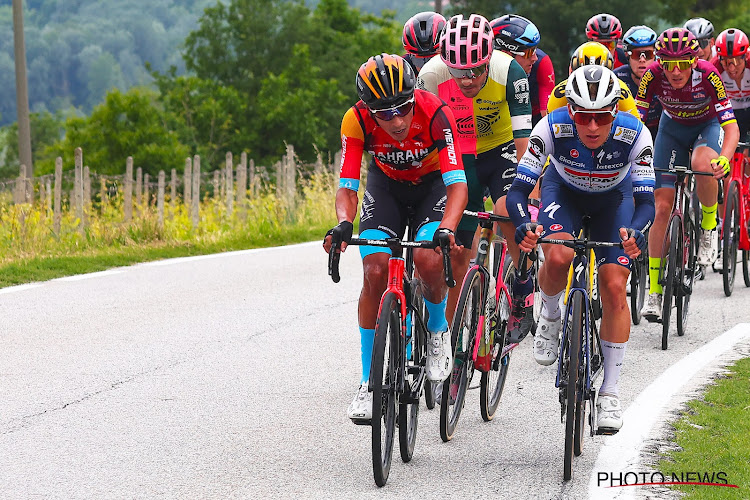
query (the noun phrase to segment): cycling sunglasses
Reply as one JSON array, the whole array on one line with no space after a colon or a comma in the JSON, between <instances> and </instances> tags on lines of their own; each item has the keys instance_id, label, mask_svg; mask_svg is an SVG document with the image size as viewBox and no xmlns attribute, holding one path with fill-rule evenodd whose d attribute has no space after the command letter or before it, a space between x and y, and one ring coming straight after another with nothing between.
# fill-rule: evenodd
<instances>
[{"instance_id":1,"label":"cycling sunglasses","mask_svg":"<svg viewBox=\"0 0 750 500\"><path fill-rule=\"evenodd\" d=\"M740 64L740 62L744 60L743 57L719 57L719 59L722 63L726 65L733 64L736 66Z\"/></svg>"},{"instance_id":2,"label":"cycling sunglasses","mask_svg":"<svg viewBox=\"0 0 750 500\"><path fill-rule=\"evenodd\" d=\"M407 115L413 109L415 102L413 96L410 100L399 106L391 108L381 110L377 110L369 109L372 115L383 121L390 121L397 117L403 117Z\"/></svg>"},{"instance_id":3,"label":"cycling sunglasses","mask_svg":"<svg viewBox=\"0 0 750 500\"><path fill-rule=\"evenodd\" d=\"M635 50L627 52L632 60L640 60L641 57L645 57L647 61L655 58L655 49L649 49L645 50Z\"/></svg>"},{"instance_id":4,"label":"cycling sunglasses","mask_svg":"<svg viewBox=\"0 0 750 500\"><path fill-rule=\"evenodd\" d=\"M518 56L522 56L528 59L529 59L535 55L537 48L535 47L531 47L533 48L526 49L522 51L510 51L511 54Z\"/></svg>"},{"instance_id":5,"label":"cycling sunglasses","mask_svg":"<svg viewBox=\"0 0 750 500\"><path fill-rule=\"evenodd\" d=\"M710 41L710 39L697 39L699 46L701 49L705 49L709 45Z\"/></svg>"},{"instance_id":6,"label":"cycling sunglasses","mask_svg":"<svg viewBox=\"0 0 750 500\"><path fill-rule=\"evenodd\" d=\"M592 40L599 43L605 46L608 50L613 51L615 48L617 44L617 39L614 39L610 40Z\"/></svg>"},{"instance_id":7,"label":"cycling sunglasses","mask_svg":"<svg viewBox=\"0 0 750 500\"><path fill-rule=\"evenodd\" d=\"M572 108L569 108L575 123L579 125L587 126L593 119L598 126L602 126L607 125L613 122L617 113L617 108L613 108L612 110L592 111L576 110Z\"/></svg>"},{"instance_id":8,"label":"cycling sunglasses","mask_svg":"<svg viewBox=\"0 0 750 500\"><path fill-rule=\"evenodd\" d=\"M479 77L484 74L487 69L488 64L484 64L474 68L466 69L461 69L453 68L449 67L449 71L451 75L455 78L462 79L466 78L470 79L474 79Z\"/></svg>"},{"instance_id":9,"label":"cycling sunglasses","mask_svg":"<svg viewBox=\"0 0 750 500\"><path fill-rule=\"evenodd\" d=\"M680 60L660 60L659 63L664 70L668 72L673 71L675 67L682 71L689 69L695 61L697 59L693 58L692 59Z\"/></svg>"}]
</instances>

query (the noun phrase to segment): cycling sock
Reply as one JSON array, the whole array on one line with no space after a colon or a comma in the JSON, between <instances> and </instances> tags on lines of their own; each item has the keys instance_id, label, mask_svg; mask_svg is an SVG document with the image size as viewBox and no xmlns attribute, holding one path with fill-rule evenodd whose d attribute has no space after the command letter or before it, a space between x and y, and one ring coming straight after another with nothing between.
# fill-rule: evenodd
<instances>
[{"instance_id":1,"label":"cycling sock","mask_svg":"<svg viewBox=\"0 0 750 500\"><path fill-rule=\"evenodd\" d=\"M366 328L359 327L361 338L361 351L362 373L361 383L365 383L369 380L374 339L375 333L375 329L364 329Z\"/></svg>"},{"instance_id":2,"label":"cycling sock","mask_svg":"<svg viewBox=\"0 0 750 500\"><path fill-rule=\"evenodd\" d=\"M654 293L663 294L662 286L658 283L660 269L662 264L662 258L658 257L649 257L649 278L650 282L649 293Z\"/></svg>"},{"instance_id":3,"label":"cycling sock","mask_svg":"<svg viewBox=\"0 0 750 500\"><path fill-rule=\"evenodd\" d=\"M718 205L718 203L713 204L715 205L709 206L702 205L703 219L702 217L701 228L705 230L713 230L717 225L716 216Z\"/></svg>"},{"instance_id":4,"label":"cycling sock","mask_svg":"<svg viewBox=\"0 0 750 500\"><path fill-rule=\"evenodd\" d=\"M428 315L427 329L432 333L442 332L448 330L448 326L445 314L447 301L447 295L440 303L434 304L425 298L424 303L426 307Z\"/></svg>"},{"instance_id":5,"label":"cycling sock","mask_svg":"<svg viewBox=\"0 0 750 500\"><path fill-rule=\"evenodd\" d=\"M626 343L616 343L603 340L601 342L604 360L604 378L598 394L604 394L612 396L618 396L618 383L625 352Z\"/></svg>"},{"instance_id":6,"label":"cycling sock","mask_svg":"<svg viewBox=\"0 0 750 500\"><path fill-rule=\"evenodd\" d=\"M542 305L543 308L542 313L545 318L552 320L560 318L561 314L560 309L560 298L564 290L561 290L560 292L552 296L548 295L543 291L541 291Z\"/></svg>"}]
</instances>

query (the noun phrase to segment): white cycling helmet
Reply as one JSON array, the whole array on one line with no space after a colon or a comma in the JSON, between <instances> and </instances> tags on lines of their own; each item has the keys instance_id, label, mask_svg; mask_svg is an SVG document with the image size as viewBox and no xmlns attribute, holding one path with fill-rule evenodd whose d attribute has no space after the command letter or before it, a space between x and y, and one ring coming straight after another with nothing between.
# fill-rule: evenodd
<instances>
[{"instance_id":1,"label":"white cycling helmet","mask_svg":"<svg viewBox=\"0 0 750 500\"><path fill-rule=\"evenodd\" d=\"M583 109L592 110L606 108L616 105L621 96L621 89L618 79L612 71L604 66L594 65L586 65L574 70L570 75L565 88L565 93L568 103Z\"/></svg>"}]
</instances>

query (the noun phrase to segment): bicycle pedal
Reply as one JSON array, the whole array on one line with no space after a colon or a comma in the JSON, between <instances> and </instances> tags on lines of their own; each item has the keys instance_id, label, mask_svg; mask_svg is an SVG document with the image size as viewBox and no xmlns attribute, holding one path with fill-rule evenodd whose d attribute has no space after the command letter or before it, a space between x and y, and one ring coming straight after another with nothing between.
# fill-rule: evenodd
<instances>
[{"instance_id":1,"label":"bicycle pedal","mask_svg":"<svg viewBox=\"0 0 750 500\"><path fill-rule=\"evenodd\" d=\"M598 427L596 431L597 436L598 435L613 435L618 433L619 429L606 428Z\"/></svg>"},{"instance_id":2,"label":"bicycle pedal","mask_svg":"<svg viewBox=\"0 0 750 500\"><path fill-rule=\"evenodd\" d=\"M352 422L356 425L368 426L372 426L372 420L370 419L351 419Z\"/></svg>"}]
</instances>

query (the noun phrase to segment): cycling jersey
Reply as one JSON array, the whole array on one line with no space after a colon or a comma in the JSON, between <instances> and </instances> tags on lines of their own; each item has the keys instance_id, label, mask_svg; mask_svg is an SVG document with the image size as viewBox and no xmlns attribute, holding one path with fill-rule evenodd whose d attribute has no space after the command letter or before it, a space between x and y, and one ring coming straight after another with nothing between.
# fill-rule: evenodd
<instances>
[{"instance_id":1,"label":"cycling jersey","mask_svg":"<svg viewBox=\"0 0 750 500\"><path fill-rule=\"evenodd\" d=\"M615 51L614 58L614 64L613 68L616 69L623 66L628 66L628 57L623 46L618 46Z\"/></svg>"},{"instance_id":2,"label":"cycling jersey","mask_svg":"<svg viewBox=\"0 0 750 500\"><path fill-rule=\"evenodd\" d=\"M531 129L531 110L529 84L526 73L513 57L496 49L491 56L486 84L473 99L465 97L450 74L448 66L439 57L435 57L425 64L418 76L417 86L438 96L450 105L458 125L458 143L462 154L476 154L486 152L517 138L524 138L529 136Z\"/></svg>"},{"instance_id":3,"label":"cycling jersey","mask_svg":"<svg viewBox=\"0 0 750 500\"><path fill-rule=\"evenodd\" d=\"M554 69L550 58L542 49L537 49L536 52L538 59L533 65L530 73L528 77L531 95L532 119L532 128L542 118L541 111L547 109L549 97L555 85Z\"/></svg>"},{"instance_id":4,"label":"cycling jersey","mask_svg":"<svg viewBox=\"0 0 750 500\"><path fill-rule=\"evenodd\" d=\"M715 116L722 126L736 121L734 113L721 78L712 64L706 61L698 59L695 67L692 71L691 78L683 88L675 89L669 83L664 71L658 62L654 62L648 67L641 80L636 98L636 104L641 117L645 119L652 102L657 99L661 102L665 113L676 123L687 125L697 125L712 120Z\"/></svg>"},{"instance_id":5,"label":"cycling jersey","mask_svg":"<svg viewBox=\"0 0 750 500\"><path fill-rule=\"evenodd\" d=\"M555 110L567 106L567 100L565 96L565 89L567 82L567 78L555 86L549 99L547 107L548 113L550 113ZM618 111L631 114L636 117L639 117L635 101L628 87L624 82L620 81L621 89L621 97L618 102Z\"/></svg>"},{"instance_id":6,"label":"cycling jersey","mask_svg":"<svg viewBox=\"0 0 750 500\"><path fill-rule=\"evenodd\" d=\"M379 126L361 100L346 112L342 120L341 131L342 148L340 180L339 187L357 191L359 187L360 171L362 155L365 150L372 155L374 163L390 178L403 182L419 183L423 177L432 172L440 170L445 186L458 182L466 182L461 156L454 144L455 120L449 107L437 97L427 92L416 89L412 123L407 137L403 142L398 142Z\"/></svg>"},{"instance_id":7,"label":"cycling jersey","mask_svg":"<svg viewBox=\"0 0 750 500\"><path fill-rule=\"evenodd\" d=\"M646 124L654 138L658 129L659 119L661 115L662 109L660 102L655 101L648 111L645 124ZM626 84L632 95L636 95L638 90L638 86L635 82L629 65L614 70L615 75L623 82Z\"/></svg>"},{"instance_id":8,"label":"cycling jersey","mask_svg":"<svg viewBox=\"0 0 750 500\"><path fill-rule=\"evenodd\" d=\"M747 136L750 126L750 61L746 56L745 63L745 68L740 78L739 83L731 77L724 69L718 58L716 58L711 61L720 75L731 104L740 129L741 136L741 140L745 140Z\"/></svg>"},{"instance_id":9,"label":"cycling jersey","mask_svg":"<svg viewBox=\"0 0 750 500\"><path fill-rule=\"evenodd\" d=\"M403 59L411 65L414 70L415 74L419 74L420 71L426 62L430 60L433 56L422 57L409 53L408 53L403 56Z\"/></svg>"},{"instance_id":10,"label":"cycling jersey","mask_svg":"<svg viewBox=\"0 0 750 500\"><path fill-rule=\"evenodd\" d=\"M559 109L546 116L535 127L529 140L529 147L518 164L516 177L507 196L507 205L510 216L516 226L531 221L527 212L527 197L534 187L548 157L551 166L545 175L545 181L550 174L574 192L584 196L621 190L631 193L635 201L635 209L630 226L644 231L653 218L654 171L652 165L653 146L650 133L638 119L627 113L618 113L613 123L609 138L601 147L593 151L584 146L578 137L575 125L566 109ZM543 211L552 210L542 197Z\"/></svg>"}]
</instances>

